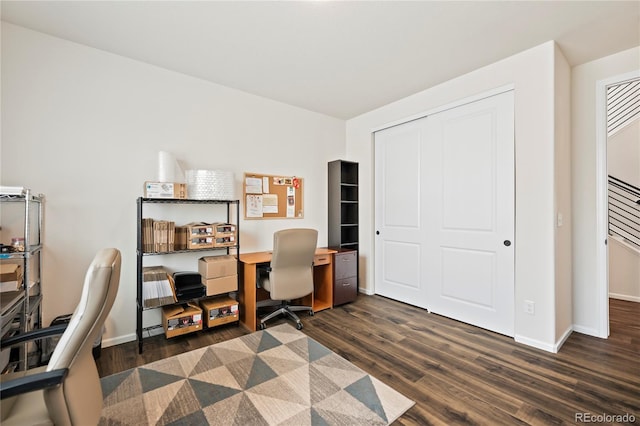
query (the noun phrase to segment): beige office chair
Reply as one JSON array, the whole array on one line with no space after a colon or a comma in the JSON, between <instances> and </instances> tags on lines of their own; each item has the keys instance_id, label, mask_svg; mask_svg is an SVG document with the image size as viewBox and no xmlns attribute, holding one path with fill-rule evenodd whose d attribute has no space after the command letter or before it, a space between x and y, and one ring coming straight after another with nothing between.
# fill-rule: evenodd
<instances>
[{"instance_id":1,"label":"beige office chair","mask_svg":"<svg viewBox=\"0 0 640 426\"><path fill-rule=\"evenodd\" d=\"M103 399L99 375L92 353L93 344L102 331L103 324L112 307L119 286L121 262L121 254L117 249L110 248L100 250L91 263L85 277L81 298L52 355L47 366L5 375L0 383L0 392L2 417L0 422L3 426L24 425L96 425L100 419ZM3 346L22 342L29 338L29 333L24 333L12 342L2 342ZM40 337L47 335L47 328L33 332Z\"/></svg>"},{"instance_id":2,"label":"beige office chair","mask_svg":"<svg viewBox=\"0 0 640 426\"><path fill-rule=\"evenodd\" d=\"M313 280L313 262L317 244L318 230L299 228L281 230L274 233L272 260L268 268L258 269L258 285L268 291L271 300L257 302L257 308L278 305L277 309L260 318L259 329L264 329L268 320L282 314L289 315L296 323L297 329L302 329L303 325L295 311L307 311L313 316L313 310L311 306L295 306L289 305L289 301L301 298L312 293L314 289Z\"/></svg>"}]
</instances>

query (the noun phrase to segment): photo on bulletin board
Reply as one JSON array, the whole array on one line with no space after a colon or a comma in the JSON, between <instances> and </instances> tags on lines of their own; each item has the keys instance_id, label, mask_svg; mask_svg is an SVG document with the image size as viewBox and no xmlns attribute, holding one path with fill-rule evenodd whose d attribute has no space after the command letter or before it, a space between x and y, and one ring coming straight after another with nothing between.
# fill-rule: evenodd
<instances>
[{"instance_id":1,"label":"photo on bulletin board","mask_svg":"<svg viewBox=\"0 0 640 426\"><path fill-rule=\"evenodd\" d=\"M303 218L303 178L296 176L271 175L255 173L245 173L243 183L244 219L298 219Z\"/></svg>"}]
</instances>

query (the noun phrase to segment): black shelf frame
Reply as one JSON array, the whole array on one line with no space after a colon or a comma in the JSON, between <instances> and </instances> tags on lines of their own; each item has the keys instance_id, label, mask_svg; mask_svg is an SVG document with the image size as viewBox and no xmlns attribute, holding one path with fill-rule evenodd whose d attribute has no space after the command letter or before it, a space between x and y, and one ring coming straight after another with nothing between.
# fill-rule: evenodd
<instances>
[{"instance_id":1,"label":"black shelf frame","mask_svg":"<svg viewBox=\"0 0 640 426\"><path fill-rule=\"evenodd\" d=\"M144 308L143 301L142 287L143 283L143 257L148 256L169 255L181 253L209 252L214 251L225 251L229 255L231 250L235 250L239 259L240 247L240 234L239 230L240 216L240 200L206 200L184 199L160 199L139 197L137 200L137 245L136 249L137 265L136 328L136 333L138 344L138 352L142 355L143 347L143 332L154 329L161 328L163 325L156 325L148 327L143 327L143 312L146 310L157 309L162 307ZM231 223L231 206L235 206L236 243L234 246L194 249L180 250L165 252L143 252L142 230L143 208L144 204L171 204L226 205L226 211L227 223Z\"/></svg>"}]
</instances>

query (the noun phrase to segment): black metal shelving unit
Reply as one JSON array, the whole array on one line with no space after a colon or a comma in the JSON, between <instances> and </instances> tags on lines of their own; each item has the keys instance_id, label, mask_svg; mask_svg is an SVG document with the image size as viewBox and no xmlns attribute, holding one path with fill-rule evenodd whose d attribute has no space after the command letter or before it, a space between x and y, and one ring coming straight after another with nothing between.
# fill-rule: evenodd
<instances>
[{"instance_id":1,"label":"black metal shelving unit","mask_svg":"<svg viewBox=\"0 0 640 426\"><path fill-rule=\"evenodd\" d=\"M143 258L147 256L169 255L180 253L189 253L219 251L226 251L226 254L230 254L230 250L235 250L239 255L240 245L240 238L239 225L240 215L239 200L206 200L184 199L159 199L138 197L137 202L137 247L136 251L137 259L137 290L136 307L137 311L136 326L136 330L139 353L143 352L143 332L158 327L162 327L162 325L143 328L143 311L156 308L144 308L143 301ZM226 219L227 223L231 223L232 215L231 206L235 206L236 244L233 246L209 248L181 250L166 252L143 252L143 233L142 224L144 204L160 204L207 205L226 205Z\"/></svg>"}]
</instances>

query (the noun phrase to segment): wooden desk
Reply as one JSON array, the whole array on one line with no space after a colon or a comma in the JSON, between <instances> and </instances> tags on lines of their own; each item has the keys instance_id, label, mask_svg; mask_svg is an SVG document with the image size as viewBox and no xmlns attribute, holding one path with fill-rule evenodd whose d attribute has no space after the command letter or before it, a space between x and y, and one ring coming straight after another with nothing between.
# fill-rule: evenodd
<instances>
[{"instance_id":1,"label":"wooden desk","mask_svg":"<svg viewBox=\"0 0 640 426\"><path fill-rule=\"evenodd\" d=\"M256 286L256 269L259 264L267 264L271 262L272 251L261 252L247 253L240 254L239 259L241 263L238 295L240 315L240 322L251 331L256 331L257 326L256 301L270 298L267 291ZM336 250L327 248L317 248L314 260L314 292L302 300L302 304L312 306L314 313L333 307L333 256Z\"/></svg>"}]
</instances>

